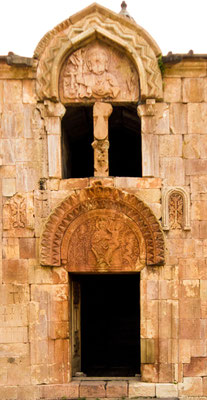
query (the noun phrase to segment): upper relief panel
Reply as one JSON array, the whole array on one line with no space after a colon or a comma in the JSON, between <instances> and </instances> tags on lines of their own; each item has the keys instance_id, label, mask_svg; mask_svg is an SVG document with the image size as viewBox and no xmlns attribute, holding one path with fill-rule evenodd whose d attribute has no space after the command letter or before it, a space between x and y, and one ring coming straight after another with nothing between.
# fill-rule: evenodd
<instances>
[{"instance_id":1,"label":"upper relief panel","mask_svg":"<svg viewBox=\"0 0 207 400\"><path fill-rule=\"evenodd\" d=\"M114 102L129 102L138 101L139 85L139 81L137 72L133 64L124 53L99 41L95 41L90 44L76 51L66 58L60 73L59 89L61 102L64 104L68 104L76 102L93 102L98 99L102 101L107 100Z\"/></svg>"},{"instance_id":2,"label":"upper relief panel","mask_svg":"<svg viewBox=\"0 0 207 400\"><path fill-rule=\"evenodd\" d=\"M162 99L163 95L162 88L162 79L158 63L158 58L161 52L155 41L144 29L131 20L94 3L90 6L66 20L45 35L36 48L34 56L38 61L37 76L37 95L39 100L50 99L56 101L61 101L65 104L78 101L82 98L84 102L98 99L107 100L122 101L126 94L125 101L136 101L139 93L142 101L147 98ZM104 77L106 80L103 88L102 82ZM132 90L133 82L135 82L135 86ZM104 66L102 71L100 64Z\"/></svg>"}]
</instances>

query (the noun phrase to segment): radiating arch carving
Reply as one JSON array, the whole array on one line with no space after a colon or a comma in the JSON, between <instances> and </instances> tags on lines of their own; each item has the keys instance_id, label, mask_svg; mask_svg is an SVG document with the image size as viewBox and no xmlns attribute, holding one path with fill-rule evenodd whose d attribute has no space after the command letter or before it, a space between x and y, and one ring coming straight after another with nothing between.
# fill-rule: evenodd
<instances>
[{"instance_id":1,"label":"radiating arch carving","mask_svg":"<svg viewBox=\"0 0 207 400\"><path fill-rule=\"evenodd\" d=\"M99 182L91 187L82 190L77 194L72 195L65 199L53 212L46 223L43 233L41 243L41 265L46 266L65 266L70 272L116 272L139 271L146 265L164 265L164 239L162 230L159 223L149 207L135 196L114 188L101 186L103 185Z\"/></svg>"},{"instance_id":2,"label":"radiating arch carving","mask_svg":"<svg viewBox=\"0 0 207 400\"><path fill-rule=\"evenodd\" d=\"M188 192L184 188L180 187L170 187L163 190L162 198L163 208L163 230L177 229L191 230L190 221L190 197Z\"/></svg>"},{"instance_id":3,"label":"radiating arch carving","mask_svg":"<svg viewBox=\"0 0 207 400\"><path fill-rule=\"evenodd\" d=\"M139 77L141 95L142 99L149 97L158 99L162 98L162 80L160 71L158 65L157 58L161 53L160 49L148 33L134 22L112 12L97 4L93 4L74 16L63 22L51 31L47 33L39 43L34 53L34 57L40 60L37 71L37 89L39 100L50 99L59 100L58 87L59 72L66 57L74 51L95 39L100 39L122 49L129 56L136 66Z\"/></svg>"}]
</instances>

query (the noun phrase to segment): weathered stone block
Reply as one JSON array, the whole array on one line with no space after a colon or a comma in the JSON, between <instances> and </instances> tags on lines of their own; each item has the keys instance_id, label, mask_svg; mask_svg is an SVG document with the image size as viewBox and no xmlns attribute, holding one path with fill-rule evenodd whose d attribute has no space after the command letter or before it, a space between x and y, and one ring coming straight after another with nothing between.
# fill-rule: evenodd
<instances>
[{"instance_id":1,"label":"weathered stone block","mask_svg":"<svg viewBox=\"0 0 207 400\"><path fill-rule=\"evenodd\" d=\"M181 157L182 155L182 136L180 135L163 135L159 137L159 141L160 155L162 157Z\"/></svg>"},{"instance_id":2,"label":"weathered stone block","mask_svg":"<svg viewBox=\"0 0 207 400\"><path fill-rule=\"evenodd\" d=\"M193 201L192 204L191 212L191 216L192 220L197 220L201 221L202 220L206 221L207 219L207 201Z\"/></svg>"},{"instance_id":3,"label":"weathered stone block","mask_svg":"<svg viewBox=\"0 0 207 400\"><path fill-rule=\"evenodd\" d=\"M0 386L0 398L3 400L17 400L17 390L18 390L17 386L3 386L5 387ZM19 398L18 400L20 400Z\"/></svg>"},{"instance_id":4,"label":"weathered stone block","mask_svg":"<svg viewBox=\"0 0 207 400\"><path fill-rule=\"evenodd\" d=\"M193 134L203 134L207 133L207 104L205 103L192 103L188 104L188 133Z\"/></svg>"},{"instance_id":5,"label":"weathered stone block","mask_svg":"<svg viewBox=\"0 0 207 400\"><path fill-rule=\"evenodd\" d=\"M158 177L159 175L159 156L158 158L159 150L159 144L158 135L156 135L142 134L142 173L143 177Z\"/></svg>"},{"instance_id":6,"label":"weathered stone block","mask_svg":"<svg viewBox=\"0 0 207 400\"><path fill-rule=\"evenodd\" d=\"M2 279L3 279L3 283L13 283L20 284L27 283L28 281L28 264L27 260L19 260L21 259L13 260L8 260L4 259L3 262L2 266L3 270L3 274Z\"/></svg>"},{"instance_id":7,"label":"weathered stone block","mask_svg":"<svg viewBox=\"0 0 207 400\"><path fill-rule=\"evenodd\" d=\"M189 298L182 298L182 300L180 303L180 308L179 312L180 314L180 318L182 318L182 316L185 316L185 318L199 318L200 316L200 299L198 298L191 298L187 297ZM187 295L190 295L188 294L192 292L188 290L187 290ZM185 290L183 294L185 297L186 292ZM198 295L198 293L196 290L196 294ZM189 290L189 287L188 288Z\"/></svg>"},{"instance_id":8,"label":"weathered stone block","mask_svg":"<svg viewBox=\"0 0 207 400\"><path fill-rule=\"evenodd\" d=\"M50 399L54 399L54 397L59 397L71 399L79 398L79 382L72 382L68 384L64 384L44 385L42 389L42 394L43 398Z\"/></svg>"},{"instance_id":9,"label":"weathered stone block","mask_svg":"<svg viewBox=\"0 0 207 400\"><path fill-rule=\"evenodd\" d=\"M146 339L142 338L141 341L141 363L146 363L151 364L155 362L155 343L154 339L150 339L148 338ZM147 321L147 325L148 323L150 321ZM149 335L148 331L147 334L148 335Z\"/></svg>"},{"instance_id":10,"label":"weathered stone block","mask_svg":"<svg viewBox=\"0 0 207 400\"><path fill-rule=\"evenodd\" d=\"M190 103L199 103L204 101L205 97L205 79L203 78L186 78L184 79L183 80L183 102Z\"/></svg>"},{"instance_id":11,"label":"weathered stone block","mask_svg":"<svg viewBox=\"0 0 207 400\"><path fill-rule=\"evenodd\" d=\"M70 179L66 179L60 180L60 185L59 189L62 190L81 189L86 187L89 186L89 179L87 178L81 178L75 179L77 178L72 178Z\"/></svg>"},{"instance_id":12,"label":"weathered stone block","mask_svg":"<svg viewBox=\"0 0 207 400\"><path fill-rule=\"evenodd\" d=\"M3 258L10 259L18 259L19 257L19 239L17 238L3 238L2 247L2 254Z\"/></svg>"},{"instance_id":13,"label":"weathered stone block","mask_svg":"<svg viewBox=\"0 0 207 400\"><path fill-rule=\"evenodd\" d=\"M176 384L171 384L166 383L162 384L156 384L156 397L161 398L170 398L177 397L178 395L178 385Z\"/></svg>"},{"instance_id":14,"label":"weathered stone block","mask_svg":"<svg viewBox=\"0 0 207 400\"><path fill-rule=\"evenodd\" d=\"M3 178L2 181L2 192L3 196L9 197L13 196L16 192L16 179L14 178Z\"/></svg>"},{"instance_id":15,"label":"weathered stone block","mask_svg":"<svg viewBox=\"0 0 207 400\"><path fill-rule=\"evenodd\" d=\"M32 259L36 257L36 239L34 238L20 238L19 240L19 244L20 258L23 259Z\"/></svg>"},{"instance_id":16,"label":"weathered stone block","mask_svg":"<svg viewBox=\"0 0 207 400\"><path fill-rule=\"evenodd\" d=\"M80 383L80 397L85 397L102 398L106 397L105 383L102 381L97 381L89 382L85 381Z\"/></svg>"},{"instance_id":17,"label":"weathered stone block","mask_svg":"<svg viewBox=\"0 0 207 400\"><path fill-rule=\"evenodd\" d=\"M36 104L36 84L35 80L25 80L27 79L23 80L23 103L30 104Z\"/></svg>"},{"instance_id":18,"label":"weathered stone block","mask_svg":"<svg viewBox=\"0 0 207 400\"><path fill-rule=\"evenodd\" d=\"M107 382L106 389L106 397L109 398L115 398L128 397L128 383L123 381L110 381L112 382Z\"/></svg>"},{"instance_id":19,"label":"weathered stone block","mask_svg":"<svg viewBox=\"0 0 207 400\"><path fill-rule=\"evenodd\" d=\"M200 135L186 135L184 136L183 147L183 157L186 159L196 159L200 158L201 150Z\"/></svg>"},{"instance_id":20,"label":"weathered stone block","mask_svg":"<svg viewBox=\"0 0 207 400\"><path fill-rule=\"evenodd\" d=\"M200 284L199 280L197 280L193 279L195 280L183 280L181 284L181 293L180 291L181 297L188 298L198 298L200 294L200 289L199 282Z\"/></svg>"},{"instance_id":21,"label":"weathered stone block","mask_svg":"<svg viewBox=\"0 0 207 400\"><path fill-rule=\"evenodd\" d=\"M129 398L146 397L155 397L155 384L153 383L135 382L129 382Z\"/></svg>"},{"instance_id":22,"label":"weathered stone block","mask_svg":"<svg viewBox=\"0 0 207 400\"><path fill-rule=\"evenodd\" d=\"M165 79L164 77L164 101L167 102L171 103L174 102L180 102L181 100L181 79L179 78L170 78L166 77Z\"/></svg>"},{"instance_id":23,"label":"weathered stone block","mask_svg":"<svg viewBox=\"0 0 207 400\"><path fill-rule=\"evenodd\" d=\"M141 364L141 372L142 380L143 382L147 382L151 383L158 382L158 364Z\"/></svg>"},{"instance_id":24,"label":"weathered stone block","mask_svg":"<svg viewBox=\"0 0 207 400\"><path fill-rule=\"evenodd\" d=\"M191 341L187 339L180 339L179 342L179 362L185 363L189 363L191 358Z\"/></svg>"},{"instance_id":25,"label":"weathered stone block","mask_svg":"<svg viewBox=\"0 0 207 400\"><path fill-rule=\"evenodd\" d=\"M49 171L49 177L60 178L61 178L62 173L61 172L61 155L60 151L61 145L60 140L60 136L58 135L50 134L52 135L48 135L48 151Z\"/></svg>"},{"instance_id":26,"label":"weathered stone block","mask_svg":"<svg viewBox=\"0 0 207 400\"><path fill-rule=\"evenodd\" d=\"M207 357L192 357L190 363L188 364L184 364L184 376L192 377L193 376L206 376L207 374Z\"/></svg>"},{"instance_id":27,"label":"weathered stone block","mask_svg":"<svg viewBox=\"0 0 207 400\"><path fill-rule=\"evenodd\" d=\"M15 164L16 156L15 144L15 140L13 139L2 139L2 143L1 144L2 148L1 152L2 156L2 164L7 166Z\"/></svg>"},{"instance_id":28,"label":"weathered stone block","mask_svg":"<svg viewBox=\"0 0 207 400\"><path fill-rule=\"evenodd\" d=\"M185 167L184 160L180 157L162 157L160 161L160 174L163 179L166 179L167 184L170 186L181 186L185 184Z\"/></svg>"},{"instance_id":29,"label":"weathered stone block","mask_svg":"<svg viewBox=\"0 0 207 400\"><path fill-rule=\"evenodd\" d=\"M38 188L38 184L40 177L39 164L37 163L18 163L16 167L17 173L16 184L16 188L17 192L29 192L34 190Z\"/></svg>"},{"instance_id":30,"label":"weathered stone block","mask_svg":"<svg viewBox=\"0 0 207 400\"><path fill-rule=\"evenodd\" d=\"M60 135L61 133L61 121L59 117L48 117L50 118L45 118L45 123L46 129L48 134L56 135Z\"/></svg>"},{"instance_id":31,"label":"weathered stone block","mask_svg":"<svg viewBox=\"0 0 207 400\"><path fill-rule=\"evenodd\" d=\"M183 383L179 383L178 386L178 392L179 396L202 396L203 392L202 379L201 377L186 377L183 379Z\"/></svg>"},{"instance_id":32,"label":"weathered stone block","mask_svg":"<svg viewBox=\"0 0 207 400\"><path fill-rule=\"evenodd\" d=\"M201 334L201 322L199 318L189 319L184 318L180 319L180 339L191 339L193 340L198 338Z\"/></svg>"},{"instance_id":33,"label":"weathered stone block","mask_svg":"<svg viewBox=\"0 0 207 400\"><path fill-rule=\"evenodd\" d=\"M22 102L22 81L20 80L5 80L4 83L4 102L7 103L18 103Z\"/></svg>"}]
</instances>

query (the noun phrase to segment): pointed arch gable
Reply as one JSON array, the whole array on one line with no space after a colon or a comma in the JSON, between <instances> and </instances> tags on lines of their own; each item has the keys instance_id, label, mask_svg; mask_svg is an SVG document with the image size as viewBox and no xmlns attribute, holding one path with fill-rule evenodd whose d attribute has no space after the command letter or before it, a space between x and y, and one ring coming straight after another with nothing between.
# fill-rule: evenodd
<instances>
[{"instance_id":1,"label":"pointed arch gable","mask_svg":"<svg viewBox=\"0 0 207 400\"><path fill-rule=\"evenodd\" d=\"M103 186L99 183L65 199L53 212L46 223L42 236L41 245L41 265L46 266L65 266L70 272L90 272L101 271L105 272L128 271L139 271L146 265L164 265L164 237L159 223L149 207L135 196L124 192L118 189Z\"/></svg>"},{"instance_id":2,"label":"pointed arch gable","mask_svg":"<svg viewBox=\"0 0 207 400\"><path fill-rule=\"evenodd\" d=\"M39 60L37 72L37 91L40 100L48 99L59 100L58 87L58 80L61 67L66 56L84 45L95 37L109 41L111 45L119 46L133 61L139 75L141 94L142 99L149 97L157 98L158 99L162 98L162 80L160 71L158 65L157 58L161 53L160 49L148 33L142 28L135 23L96 4L94 4L60 24L45 35L36 48L34 55Z\"/></svg>"}]
</instances>

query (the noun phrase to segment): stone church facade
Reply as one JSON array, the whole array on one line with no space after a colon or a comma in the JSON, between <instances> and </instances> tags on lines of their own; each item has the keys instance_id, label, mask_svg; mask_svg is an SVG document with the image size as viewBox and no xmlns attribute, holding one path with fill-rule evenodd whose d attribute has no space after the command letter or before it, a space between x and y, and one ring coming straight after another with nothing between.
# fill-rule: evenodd
<instances>
[{"instance_id":1,"label":"stone church facade","mask_svg":"<svg viewBox=\"0 0 207 400\"><path fill-rule=\"evenodd\" d=\"M46 34L36 47L33 58L24 58L10 53L0 57L0 122L1 137L0 164L1 206L0 331L0 399L5 400L23 400L93 398L207 398L207 104L207 56L194 54L161 56L161 51L151 36L128 16L115 14L95 3L63 22Z\"/></svg>"}]
</instances>

